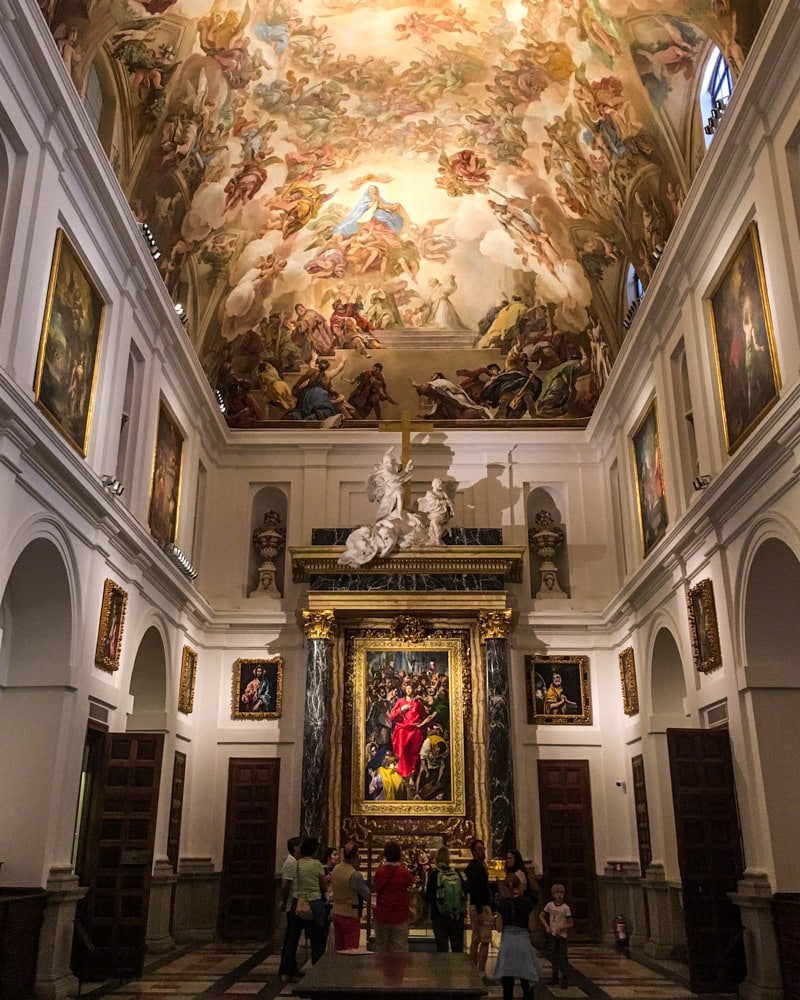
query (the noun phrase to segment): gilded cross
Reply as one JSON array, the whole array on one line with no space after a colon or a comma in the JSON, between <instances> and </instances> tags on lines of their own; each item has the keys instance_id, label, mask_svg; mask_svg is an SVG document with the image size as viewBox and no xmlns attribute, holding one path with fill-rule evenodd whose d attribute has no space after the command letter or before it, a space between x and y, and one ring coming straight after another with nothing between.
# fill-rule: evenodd
<instances>
[{"instance_id":1,"label":"gilded cross","mask_svg":"<svg viewBox=\"0 0 800 1000\"><path fill-rule=\"evenodd\" d=\"M400 421L381 421L379 425L379 432L392 432L401 431L401 456L399 461L404 468L411 457L411 439L412 427L415 432L430 431L434 430L434 423L422 421L412 421L410 411L402 410ZM410 509L410 481L404 485L404 509Z\"/></svg>"}]
</instances>

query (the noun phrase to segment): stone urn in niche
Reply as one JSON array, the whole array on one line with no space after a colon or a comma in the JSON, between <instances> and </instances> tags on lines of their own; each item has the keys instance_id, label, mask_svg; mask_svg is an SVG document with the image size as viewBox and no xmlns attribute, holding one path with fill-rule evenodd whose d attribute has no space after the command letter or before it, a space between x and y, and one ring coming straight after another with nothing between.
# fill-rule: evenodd
<instances>
[{"instance_id":1,"label":"stone urn in niche","mask_svg":"<svg viewBox=\"0 0 800 1000\"><path fill-rule=\"evenodd\" d=\"M558 583L557 574L557 568L553 560L564 540L564 531L560 526L556 525L551 514L546 510L542 509L534 516L534 527L529 529L528 536L530 545L541 561L539 569L541 580L541 585L535 599L567 597Z\"/></svg>"},{"instance_id":2,"label":"stone urn in niche","mask_svg":"<svg viewBox=\"0 0 800 1000\"><path fill-rule=\"evenodd\" d=\"M283 549L285 545L285 531L281 525L280 515L276 511L272 510L265 513L263 524L257 527L253 533L253 543L259 555L261 562L258 568L259 580L257 587L249 593L250 597L261 595L277 598L281 597L276 585L277 569L275 560Z\"/></svg>"}]
</instances>

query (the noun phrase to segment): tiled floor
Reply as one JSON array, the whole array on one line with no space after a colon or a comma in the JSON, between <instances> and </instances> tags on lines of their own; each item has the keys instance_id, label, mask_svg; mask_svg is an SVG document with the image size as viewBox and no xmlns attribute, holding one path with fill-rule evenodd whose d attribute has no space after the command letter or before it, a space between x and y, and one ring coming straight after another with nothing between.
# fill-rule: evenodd
<instances>
[{"instance_id":1,"label":"tiled floor","mask_svg":"<svg viewBox=\"0 0 800 1000\"><path fill-rule=\"evenodd\" d=\"M227 1000L270 1000L291 996L292 986L281 984L278 972L280 940L270 945L244 942L219 942L177 951L148 962L143 978L123 983L84 984L81 995L84 1000L161 1000L199 998L206 1000L223 997ZM622 1000L680 1000L694 996L685 985L685 969L675 963L657 968L602 945L584 945L572 943L570 947L571 982L567 989L544 985L549 977L549 964L543 959L543 982L536 987L535 1000L549 1000L555 996L566 1000ZM500 986L489 981L488 1000L498 1000L503 996ZM308 949L301 945L297 955L301 966L308 961ZM730 1000L730 997L710 997L706 994L703 1000ZM491 952L487 972L491 973L494 958ZM518 983L515 996L521 996Z\"/></svg>"}]
</instances>

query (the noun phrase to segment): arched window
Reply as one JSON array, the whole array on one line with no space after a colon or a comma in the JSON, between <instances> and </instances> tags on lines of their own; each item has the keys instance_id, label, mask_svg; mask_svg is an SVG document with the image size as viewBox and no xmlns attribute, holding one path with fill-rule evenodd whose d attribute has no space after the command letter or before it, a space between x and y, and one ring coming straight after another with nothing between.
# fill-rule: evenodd
<instances>
[{"instance_id":1,"label":"arched window","mask_svg":"<svg viewBox=\"0 0 800 1000\"><path fill-rule=\"evenodd\" d=\"M633 264L630 264L626 276L626 308L632 305L637 304L644 294L644 287Z\"/></svg>"},{"instance_id":2,"label":"arched window","mask_svg":"<svg viewBox=\"0 0 800 1000\"><path fill-rule=\"evenodd\" d=\"M84 103L85 109L96 132L99 132L102 111L103 109L103 97L101 85L98 72L93 64L89 69L87 76Z\"/></svg>"},{"instance_id":3,"label":"arched window","mask_svg":"<svg viewBox=\"0 0 800 1000\"><path fill-rule=\"evenodd\" d=\"M721 114L728 101L732 92L732 79L730 69L722 53L718 47L714 46L709 55L704 73L700 96L700 108L704 129L705 145L709 146L721 118Z\"/></svg>"}]
</instances>

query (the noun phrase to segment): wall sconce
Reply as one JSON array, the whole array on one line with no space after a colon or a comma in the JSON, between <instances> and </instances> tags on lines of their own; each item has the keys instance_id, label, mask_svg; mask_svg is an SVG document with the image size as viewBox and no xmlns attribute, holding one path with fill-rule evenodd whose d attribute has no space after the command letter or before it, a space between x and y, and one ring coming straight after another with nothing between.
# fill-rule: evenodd
<instances>
[{"instance_id":1,"label":"wall sconce","mask_svg":"<svg viewBox=\"0 0 800 1000\"><path fill-rule=\"evenodd\" d=\"M705 490L709 485L712 479L711 475L699 475L693 479L692 484L694 489L699 492Z\"/></svg>"},{"instance_id":2,"label":"wall sconce","mask_svg":"<svg viewBox=\"0 0 800 1000\"><path fill-rule=\"evenodd\" d=\"M101 482L105 490L111 495L119 497L124 491L124 487L120 481L114 476L106 474L101 477Z\"/></svg>"},{"instance_id":3,"label":"wall sconce","mask_svg":"<svg viewBox=\"0 0 800 1000\"><path fill-rule=\"evenodd\" d=\"M181 571L191 580L197 578L198 572L193 566L191 562L182 551L175 543L170 542L164 546L164 550L176 564Z\"/></svg>"},{"instance_id":4,"label":"wall sconce","mask_svg":"<svg viewBox=\"0 0 800 1000\"><path fill-rule=\"evenodd\" d=\"M151 229L147 223L141 223L140 227L149 251L154 261L158 261L162 255L160 250L157 245Z\"/></svg>"},{"instance_id":5,"label":"wall sconce","mask_svg":"<svg viewBox=\"0 0 800 1000\"><path fill-rule=\"evenodd\" d=\"M174 306L175 311L182 324L186 326L187 318L188 318L184 307L181 302L177 302Z\"/></svg>"}]
</instances>

